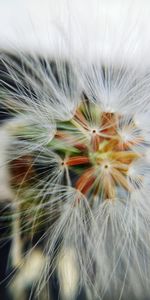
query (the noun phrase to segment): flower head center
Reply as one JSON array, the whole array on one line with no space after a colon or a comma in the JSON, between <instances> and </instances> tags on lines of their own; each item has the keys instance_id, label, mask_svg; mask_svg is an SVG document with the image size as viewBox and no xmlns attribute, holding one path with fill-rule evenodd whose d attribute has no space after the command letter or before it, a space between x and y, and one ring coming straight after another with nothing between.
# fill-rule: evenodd
<instances>
[{"instance_id":1,"label":"flower head center","mask_svg":"<svg viewBox=\"0 0 150 300\"><path fill-rule=\"evenodd\" d=\"M53 170L52 175L56 181L57 177L62 184L71 185L85 195L92 197L98 196L101 200L111 199L117 197L118 191L123 190L123 192L130 193L132 189L128 179L132 175L129 170L132 163L139 158L140 155L134 149L133 145L141 142L141 137L138 137L138 132L131 116L126 125L124 119L124 117L120 114L112 112L105 112L97 105L87 100L81 102L74 115L69 121L62 121L57 123L56 133L48 146L53 153L55 157L58 157L58 169L56 177ZM136 140L132 139L133 132L136 132ZM119 128L120 124L123 124L123 128Z\"/></svg>"},{"instance_id":2,"label":"flower head center","mask_svg":"<svg viewBox=\"0 0 150 300\"><path fill-rule=\"evenodd\" d=\"M72 172L77 180L71 179L72 185L85 194L97 194L104 199L112 198L117 196L117 190L121 188L125 190L129 193L130 189L127 176L129 167L133 161L139 158L139 155L129 146L128 142L131 136L129 131L130 127L124 128L124 132L123 136L120 136L119 129L119 122L121 122L122 116L117 113L104 112L96 105L87 101L85 101L78 107L72 119L68 122L62 122L58 124L56 134L53 141L54 149L64 160L66 156L65 163L70 173ZM54 148L59 143L60 147ZM122 137L124 141L122 143Z\"/></svg>"}]
</instances>

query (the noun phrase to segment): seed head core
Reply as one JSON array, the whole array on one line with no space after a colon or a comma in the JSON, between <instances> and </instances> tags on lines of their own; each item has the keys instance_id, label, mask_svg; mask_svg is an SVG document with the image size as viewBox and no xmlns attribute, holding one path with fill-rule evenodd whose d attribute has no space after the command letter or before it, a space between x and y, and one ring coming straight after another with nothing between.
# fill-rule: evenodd
<instances>
[{"instance_id":1,"label":"seed head core","mask_svg":"<svg viewBox=\"0 0 150 300\"><path fill-rule=\"evenodd\" d=\"M63 159L67 156L66 163L68 170L74 174L75 180L72 180L72 185L82 193L86 195L91 194L98 196L104 200L117 197L118 190L122 189L129 193L131 192L132 187L128 179L128 171L131 164L141 156L134 150L133 146L134 142L127 138L123 141L119 133L120 129L119 127L123 117L121 114L108 112L103 112L99 106L86 100L80 104L71 120L66 122L59 122L57 128L56 134L54 138L53 145L60 143L60 149L54 149ZM128 123L127 126L124 125L124 131L129 131L130 127ZM131 118L132 128L136 126Z\"/></svg>"}]
</instances>

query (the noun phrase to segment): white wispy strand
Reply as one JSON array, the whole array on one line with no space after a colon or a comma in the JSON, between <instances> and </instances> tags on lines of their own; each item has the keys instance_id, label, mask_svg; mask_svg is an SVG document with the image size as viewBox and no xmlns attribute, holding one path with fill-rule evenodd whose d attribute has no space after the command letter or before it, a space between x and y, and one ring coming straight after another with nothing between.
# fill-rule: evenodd
<instances>
[{"instance_id":1,"label":"white wispy strand","mask_svg":"<svg viewBox=\"0 0 150 300\"><path fill-rule=\"evenodd\" d=\"M11 79L15 83L16 87L13 88L7 93L5 103L8 103L8 107L14 111L20 111L25 114L32 114L32 118L34 117L36 121L43 125L43 122L48 123L54 119L63 120L69 119L72 115L77 104L81 91L77 78L77 76L74 72L73 67L65 62L57 60L55 64L51 63L46 59L41 59L38 57L28 57L23 54L20 57L21 65L8 56L2 55L1 59L8 72L8 79ZM5 83L9 88L10 84Z\"/></svg>"},{"instance_id":2,"label":"white wispy strand","mask_svg":"<svg viewBox=\"0 0 150 300\"><path fill-rule=\"evenodd\" d=\"M7 150L12 142L12 138L11 136L5 127L1 127L0 132L0 138L2 142L1 144L0 151L0 200L3 201L7 200L8 201L13 199L14 197L14 195L10 187L10 173L7 167L8 158L7 154Z\"/></svg>"},{"instance_id":3,"label":"white wispy strand","mask_svg":"<svg viewBox=\"0 0 150 300\"><path fill-rule=\"evenodd\" d=\"M150 75L147 70L143 71L138 68L131 68L125 64L120 67L114 62L108 65L103 64L95 61L95 65L88 65L88 61L87 64L80 76L83 88L89 99L97 103L101 106L104 111L116 112L120 112L128 116L133 112L135 113L148 112L150 109L149 105L150 79ZM82 64L79 69L82 70ZM142 117L141 120L142 123Z\"/></svg>"}]
</instances>

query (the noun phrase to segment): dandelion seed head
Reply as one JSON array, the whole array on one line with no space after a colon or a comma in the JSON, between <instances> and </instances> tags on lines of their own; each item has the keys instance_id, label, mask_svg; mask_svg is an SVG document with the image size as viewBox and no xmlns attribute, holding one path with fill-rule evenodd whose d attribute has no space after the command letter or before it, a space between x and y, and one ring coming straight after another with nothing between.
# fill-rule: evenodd
<instances>
[{"instance_id":1,"label":"dandelion seed head","mask_svg":"<svg viewBox=\"0 0 150 300\"><path fill-rule=\"evenodd\" d=\"M58 267L59 278L62 278L61 259L61 253L65 253L65 249L71 249L73 256L73 264L77 265L76 284L85 287L91 300L90 290L101 299L116 285L118 290L122 293L121 281L125 280L130 286L130 290L134 290L135 280L132 275L136 274L137 283L142 272L146 278L149 278L148 270L141 264L141 249L148 253L150 242L143 240L150 220L148 192L150 175L149 156L149 140L148 116L144 118L146 107L149 111L147 104L149 87L146 85L150 75L143 75L133 70L122 69L117 70L112 66L90 65L82 69L82 64L75 68L75 72L63 63L56 65L56 76L47 62L48 73L44 71L43 66L39 63L37 75L38 79L25 72L24 79L29 89L24 90L23 82L19 83L19 91L7 92L4 100L7 106L14 114L14 118L8 123L6 127L12 137L10 147L7 151L9 168L11 175L10 182L17 196L20 211L21 227L22 232L27 232L30 237L39 230L45 230L42 239L45 243L45 254L48 258L46 266L38 286L39 290L49 279L49 271L56 269L56 262L61 263ZM39 61L35 60L29 64L34 75L33 66ZM139 262L140 273L135 261ZM15 75L19 81L19 76L16 70ZM128 270L130 261L132 267ZM70 270L68 265L65 270ZM14 69L9 67L9 71ZM58 76L59 80L54 79Z\"/></svg>"}]
</instances>

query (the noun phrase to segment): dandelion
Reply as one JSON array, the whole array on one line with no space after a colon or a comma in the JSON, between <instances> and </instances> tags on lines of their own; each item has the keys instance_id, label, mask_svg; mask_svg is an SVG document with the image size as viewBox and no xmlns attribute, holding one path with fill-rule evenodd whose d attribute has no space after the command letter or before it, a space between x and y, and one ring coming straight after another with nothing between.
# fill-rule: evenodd
<instances>
[{"instance_id":1,"label":"dandelion","mask_svg":"<svg viewBox=\"0 0 150 300\"><path fill-rule=\"evenodd\" d=\"M48 281L53 272L57 271L61 283L67 271L67 252L69 261L72 256L74 271L75 285L72 289L73 284L70 273L69 289L72 290L72 296L62 288L62 298L67 299L75 299L76 295L81 288L85 288L87 299L142 299L150 294L150 239L149 230L150 226L149 193L150 168L149 159L150 136L149 121L150 74L146 71L121 65L117 68L114 64L103 65L99 62L86 64L75 61L67 63L59 60L52 64L46 60L28 57L22 54L21 58L22 64L8 57L3 56L2 61L7 71L7 81L12 80L11 89L8 83L3 81L3 102L6 108L13 114L13 118L6 123L5 127L10 138L10 143L7 149L7 161L9 168L11 185L15 195L15 201L11 203L11 209L16 212L19 219L19 230L26 240L37 238L35 245L42 244L43 254L46 258L45 263L36 286L38 295ZM29 248L27 255L24 247L23 254L27 256L34 250Z\"/></svg>"}]
</instances>

